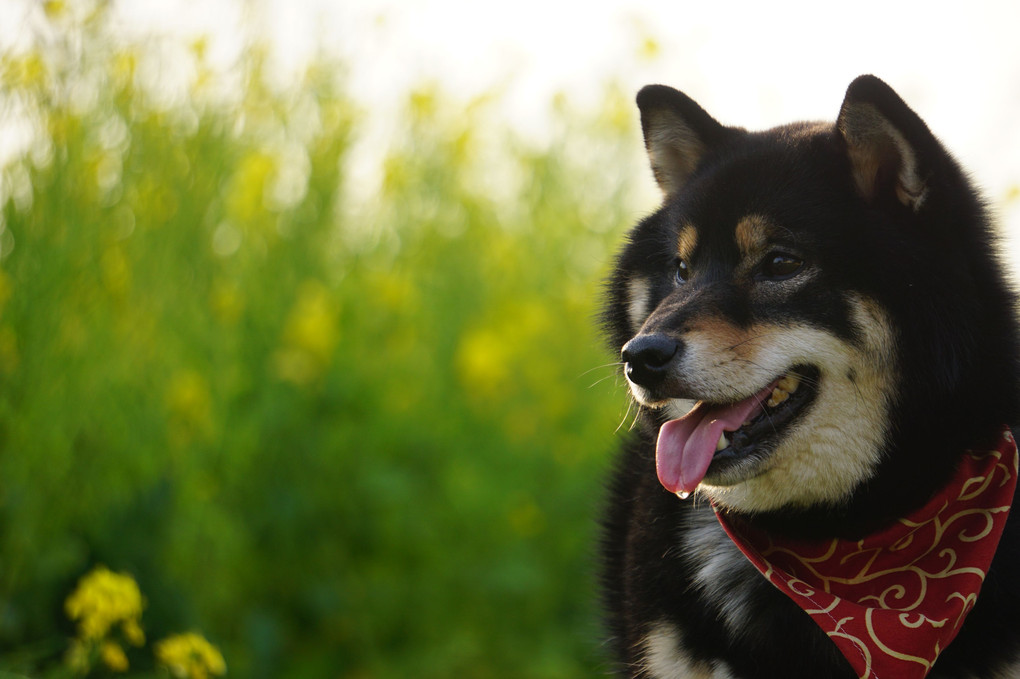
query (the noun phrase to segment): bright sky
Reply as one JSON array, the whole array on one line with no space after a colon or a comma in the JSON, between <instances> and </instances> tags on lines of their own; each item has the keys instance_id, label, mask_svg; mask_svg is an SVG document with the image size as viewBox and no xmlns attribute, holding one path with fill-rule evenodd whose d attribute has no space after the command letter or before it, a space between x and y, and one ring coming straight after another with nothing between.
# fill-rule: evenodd
<instances>
[{"instance_id":1,"label":"bright sky","mask_svg":"<svg viewBox=\"0 0 1020 679\"><path fill-rule=\"evenodd\" d=\"M1011 188L1020 185L1020 2L975 0L964 3L903 2L892 0L731 2L675 0L662 2L519 0L505 4L467 0L356 0L349 2L275 0L265 11L282 44L310 46L309 36L318 35L328 49L334 49L352 63L351 84L357 96L384 106L423 77L432 78L456 92L468 94L501 86L507 91L503 108L510 122L540 134L550 95L559 90L596 105L601 86L612 77L635 92L645 83L662 82L684 90L722 122L758 129L797 119L834 119L849 81L861 73L875 73L895 88L969 169L995 205L1009 234L1020 234L1020 196L1007 201ZM654 58L641 57L641 45L650 38L661 48Z\"/></svg>"},{"instance_id":2,"label":"bright sky","mask_svg":"<svg viewBox=\"0 0 1020 679\"><path fill-rule=\"evenodd\" d=\"M645 83L662 82L684 90L722 122L756 129L797 119L834 119L849 81L861 73L875 73L895 88L971 171L999 211L1007 229L1020 235L1020 197L1007 198L1020 179L1020 1L973 0L963 3L869 0L825 4L812 0L779 0L733 3L680 0L658 2L521 0L499 3L458 0L270 0L242 4L234 0L121 0L117 6L126 31L210 34L210 57L228 63L237 51L244 21L265 32L278 48L277 63L283 78L320 49L348 63L350 91L374 114L375 138L386 139L394 103L402 100L410 86L432 79L453 95L466 97L498 88L503 94L499 108L510 124L537 136L550 133L544 122L552 93L564 91L579 103L597 104L604 84L611 79L636 92ZM655 57L642 56L642 47L649 38L660 48Z\"/></svg>"}]
</instances>

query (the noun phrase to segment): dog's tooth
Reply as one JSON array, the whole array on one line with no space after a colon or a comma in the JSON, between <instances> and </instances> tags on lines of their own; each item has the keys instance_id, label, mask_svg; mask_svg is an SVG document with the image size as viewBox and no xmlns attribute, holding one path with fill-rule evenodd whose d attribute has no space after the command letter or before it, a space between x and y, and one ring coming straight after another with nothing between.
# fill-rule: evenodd
<instances>
[{"instance_id":1,"label":"dog's tooth","mask_svg":"<svg viewBox=\"0 0 1020 679\"><path fill-rule=\"evenodd\" d=\"M777 386L789 394L795 392L799 386L800 382L800 376L789 374L783 377L778 381Z\"/></svg>"},{"instance_id":2,"label":"dog's tooth","mask_svg":"<svg viewBox=\"0 0 1020 679\"><path fill-rule=\"evenodd\" d=\"M775 407L786 400L789 396L788 392L777 386L773 391L766 404L770 407Z\"/></svg>"},{"instance_id":3,"label":"dog's tooth","mask_svg":"<svg viewBox=\"0 0 1020 679\"><path fill-rule=\"evenodd\" d=\"M724 449L729 445L729 441L727 439L724 432L721 433L716 446L716 451L720 451Z\"/></svg>"}]
</instances>

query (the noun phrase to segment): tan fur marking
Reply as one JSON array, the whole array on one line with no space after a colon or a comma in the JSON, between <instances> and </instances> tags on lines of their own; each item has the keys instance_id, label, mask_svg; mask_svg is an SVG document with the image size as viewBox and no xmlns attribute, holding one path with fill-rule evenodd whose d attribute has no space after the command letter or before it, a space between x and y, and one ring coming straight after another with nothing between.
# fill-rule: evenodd
<instances>
[{"instance_id":1,"label":"tan fur marking","mask_svg":"<svg viewBox=\"0 0 1020 679\"><path fill-rule=\"evenodd\" d=\"M711 400L724 401L739 400L748 397L745 375L749 366L756 365L758 353L761 349L763 329L754 327L747 330L742 330L723 320L713 317L699 319L682 337L690 350L711 360L711 366L705 366L704 383L698 378L702 375L700 370L688 374L688 379L696 383L698 389L716 393Z\"/></svg>"},{"instance_id":2,"label":"tan fur marking","mask_svg":"<svg viewBox=\"0 0 1020 679\"><path fill-rule=\"evenodd\" d=\"M678 256L685 259L690 258L697 244L697 231L693 225L685 224L680 229L677 241L677 250Z\"/></svg>"},{"instance_id":3,"label":"tan fur marking","mask_svg":"<svg viewBox=\"0 0 1020 679\"><path fill-rule=\"evenodd\" d=\"M635 277L629 281L627 286L628 296L628 306L627 304L628 317L635 332L639 331L643 323L649 312L650 288L650 284L648 280L642 277Z\"/></svg>"},{"instance_id":4,"label":"tan fur marking","mask_svg":"<svg viewBox=\"0 0 1020 679\"><path fill-rule=\"evenodd\" d=\"M758 215L748 215L739 221L736 226L734 235L735 241L744 257L748 257L765 249L774 230L769 222L765 217Z\"/></svg>"},{"instance_id":5,"label":"tan fur marking","mask_svg":"<svg viewBox=\"0 0 1020 679\"><path fill-rule=\"evenodd\" d=\"M742 330L721 319L713 317L707 317L698 320L684 336L704 339L706 344L714 346L716 351L730 353L739 358L746 359L753 357L754 343L749 341L752 334Z\"/></svg>"}]
</instances>

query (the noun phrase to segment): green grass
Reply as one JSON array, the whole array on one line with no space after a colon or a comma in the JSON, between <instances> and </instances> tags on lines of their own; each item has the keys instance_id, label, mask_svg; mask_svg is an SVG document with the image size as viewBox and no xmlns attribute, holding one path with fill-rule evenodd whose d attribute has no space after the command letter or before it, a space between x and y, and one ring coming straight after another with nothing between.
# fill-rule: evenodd
<instances>
[{"instance_id":1,"label":"green grass","mask_svg":"<svg viewBox=\"0 0 1020 679\"><path fill-rule=\"evenodd\" d=\"M0 670L31 676L58 674L74 629L61 608L80 576L98 563L134 575L148 602L141 622L150 641L187 628L199 630L224 652L230 675L246 677L589 677L604 670L595 586L597 525L604 476L627 408L595 326L596 301L620 230L634 218L633 181L647 178L634 156L641 143L625 97L608 87L604 110L589 116L549 102L555 143L538 148L494 122L498 99L464 108L428 87L408 96L377 193L365 196L348 179L350 153L369 116L346 96L337 65L317 63L303 80L280 92L263 85L260 53L251 50L237 69L242 95L237 104L217 103L197 48L194 88L185 100L162 104L134 68L151 55L145 45L116 45L98 15L79 25L57 16L58 43L31 53L0 55L3 109L30 119L39 134L28 150L2 170L0 260ZM133 677L154 670L149 650L131 650Z\"/></svg>"}]
</instances>

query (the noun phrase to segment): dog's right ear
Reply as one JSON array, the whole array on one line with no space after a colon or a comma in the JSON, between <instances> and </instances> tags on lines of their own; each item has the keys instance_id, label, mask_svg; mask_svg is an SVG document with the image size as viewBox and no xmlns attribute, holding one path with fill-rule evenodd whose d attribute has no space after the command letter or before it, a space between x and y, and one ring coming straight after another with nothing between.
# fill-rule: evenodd
<instances>
[{"instance_id":1,"label":"dog's right ear","mask_svg":"<svg viewBox=\"0 0 1020 679\"><path fill-rule=\"evenodd\" d=\"M849 86L835 126L844 141L854 180L861 196L872 203L891 197L915 211L920 210L928 192L928 185L936 165L932 149L938 150L939 144L923 121L886 83L871 75L864 75L855 79Z\"/></svg>"},{"instance_id":2,"label":"dog's right ear","mask_svg":"<svg viewBox=\"0 0 1020 679\"><path fill-rule=\"evenodd\" d=\"M639 91L637 98L645 144L655 179L666 198L675 194L684 184L697 167L707 150L723 141L732 131L720 124L691 99L678 90L662 85L649 85Z\"/></svg>"}]
</instances>

